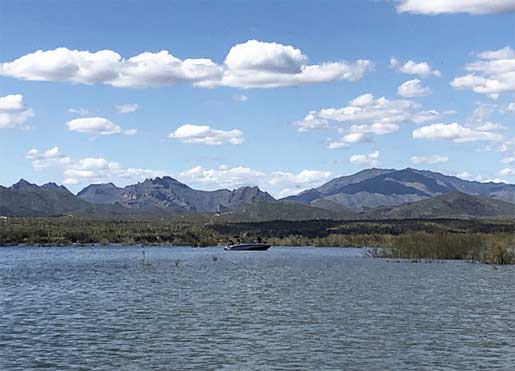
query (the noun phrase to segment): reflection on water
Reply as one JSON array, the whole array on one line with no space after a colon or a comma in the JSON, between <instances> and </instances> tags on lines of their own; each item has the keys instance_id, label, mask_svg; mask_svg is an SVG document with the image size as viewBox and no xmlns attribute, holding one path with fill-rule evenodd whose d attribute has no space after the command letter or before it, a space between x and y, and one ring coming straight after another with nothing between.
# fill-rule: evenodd
<instances>
[{"instance_id":1,"label":"reflection on water","mask_svg":"<svg viewBox=\"0 0 515 371\"><path fill-rule=\"evenodd\" d=\"M397 263L363 257L357 249L273 248L267 252L225 252L219 248L147 248L145 262L140 248L0 248L0 370L48 369L143 370L220 370L378 369L511 369L515 363L515 267L503 267L495 271L491 266L454 262L429 264Z\"/></svg>"}]
</instances>

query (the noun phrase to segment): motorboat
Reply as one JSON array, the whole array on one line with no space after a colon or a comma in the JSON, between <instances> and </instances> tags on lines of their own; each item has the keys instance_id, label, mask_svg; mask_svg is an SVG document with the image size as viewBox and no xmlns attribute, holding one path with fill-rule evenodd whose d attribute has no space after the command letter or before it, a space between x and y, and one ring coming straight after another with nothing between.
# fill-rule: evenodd
<instances>
[{"instance_id":1,"label":"motorboat","mask_svg":"<svg viewBox=\"0 0 515 371\"><path fill-rule=\"evenodd\" d=\"M224 247L224 250L229 251L264 251L268 250L271 246L271 245L264 243L254 242L250 242L252 243L244 243L230 244Z\"/></svg>"}]
</instances>

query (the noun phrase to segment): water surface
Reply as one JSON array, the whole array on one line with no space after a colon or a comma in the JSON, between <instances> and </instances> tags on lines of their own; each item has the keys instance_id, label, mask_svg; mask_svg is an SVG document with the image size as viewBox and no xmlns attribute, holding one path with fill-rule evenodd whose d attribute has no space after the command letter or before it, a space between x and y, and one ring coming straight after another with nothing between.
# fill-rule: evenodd
<instances>
[{"instance_id":1,"label":"water surface","mask_svg":"<svg viewBox=\"0 0 515 371\"><path fill-rule=\"evenodd\" d=\"M315 248L273 248L266 252L225 252L220 248L146 248L144 262L141 247L70 248L0 247L0 370L52 369L109 370L324 370L359 369L376 370L393 369L513 369L515 362L515 268L456 262L420 264L365 258L359 249Z\"/></svg>"}]
</instances>

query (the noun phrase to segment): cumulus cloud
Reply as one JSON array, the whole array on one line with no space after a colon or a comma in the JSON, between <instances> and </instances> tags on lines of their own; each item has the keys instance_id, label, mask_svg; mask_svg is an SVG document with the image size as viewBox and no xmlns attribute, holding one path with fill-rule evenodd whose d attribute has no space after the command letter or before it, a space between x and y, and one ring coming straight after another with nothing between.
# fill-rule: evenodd
<instances>
[{"instance_id":1,"label":"cumulus cloud","mask_svg":"<svg viewBox=\"0 0 515 371\"><path fill-rule=\"evenodd\" d=\"M408 13L428 15L448 14L459 13L466 13L476 15L498 13L507 13L515 11L515 0L430 0L400 0L396 7L397 11L401 13Z\"/></svg>"},{"instance_id":2,"label":"cumulus cloud","mask_svg":"<svg viewBox=\"0 0 515 371\"><path fill-rule=\"evenodd\" d=\"M485 177L481 175L475 175L467 171L463 171L453 174L457 177L462 179L476 181L484 183L491 183L489 182L498 183L505 183L507 182L503 179L497 178L493 178Z\"/></svg>"},{"instance_id":3,"label":"cumulus cloud","mask_svg":"<svg viewBox=\"0 0 515 371\"><path fill-rule=\"evenodd\" d=\"M221 187L234 188L250 185L257 185L261 188L269 191L279 197L284 197L320 185L328 180L332 174L328 171L310 170L306 169L296 173L280 171L265 172L247 167L239 166L232 167L225 165L212 169L207 169L201 166L197 166L178 174L179 179L187 183L197 184L201 186L216 189Z\"/></svg>"},{"instance_id":4,"label":"cumulus cloud","mask_svg":"<svg viewBox=\"0 0 515 371\"><path fill-rule=\"evenodd\" d=\"M185 124L176 129L174 132L170 133L168 137L179 140L185 143L195 143L211 145L232 144L240 144L244 142L244 136L242 131L236 129L228 131L213 129L206 125L199 125Z\"/></svg>"},{"instance_id":5,"label":"cumulus cloud","mask_svg":"<svg viewBox=\"0 0 515 371\"><path fill-rule=\"evenodd\" d=\"M339 131L343 136L335 140L331 140L327 146L331 149L335 149L348 147L352 144L368 142L372 141L374 135L385 135L398 131L400 126L396 123L376 123L369 125L365 124L359 125L353 125L346 129L340 129Z\"/></svg>"},{"instance_id":6,"label":"cumulus cloud","mask_svg":"<svg viewBox=\"0 0 515 371\"><path fill-rule=\"evenodd\" d=\"M379 151L374 151L374 152L367 154L355 154L351 156L349 160L351 164L357 165L371 167L377 166L379 162Z\"/></svg>"},{"instance_id":7,"label":"cumulus cloud","mask_svg":"<svg viewBox=\"0 0 515 371\"><path fill-rule=\"evenodd\" d=\"M121 105L116 105L115 108L120 114L125 114L137 111L140 107L140 105L138 104L123 104Z\"/></svg>"},{"instance_id":8,"label":"cumulus cloud","mask_svg":"<svg viewBox=\"0 0 515 371\"><path fill-rule=\"evenodd\" d=\"M503 168L499 173L500 176L515 176L515 168Z\"/></svg>"},{"instance_id":9,"label":"cumulus cloud","mask_svg":"<svg viewBox=\"0 0 515 371\"><path fill-rule=\"evenodd\" d=\"M440 77L441 75L440 71L432 69L430 65L426 62L417 62L410 60L403 62L399 61L395 58L390 58L390 67L400 72L405 74L416 75L423 77L429 77L431 76Z\"/></svg>"},{"instance_id":10,"label":"cumulus cloud","mask_svg":"<svg viewBox=\"0 0 515 371\"><path fill-rule=\"evenodd\" d=\"M284 172L278 171L272 172L270 177L269 184L273 185L292 184L304 186L310 186L321 182L326 180L330 177L331 173L329 171L307 170L303 170L296 174L289 172Z\"/></svg>"},{"instance_id":11,"label":"cumulus cloud","mask_svg":"<svg viewBox=\"0 0 515 371\"><path fill-rule=\"evenodd\" d=\"M384 97L375 98L373 94L368 93L357 97L349 102L346 106L339 108L326 108L319 111L311 111L304 119L294 123L299 131L307 131L317 128L328 126L328 121L334 121L338 123L352 125L339 129L340 138L331 140L328 145L332 149L345 147L355 143L370 141L374 135L385 135L398 131L401 123L412 123L421 124L432 120L440 116L440 112L420 110L420 104L409 100L390 100Z\"/></svg>"},{"instance_id":12,"label":"cumulus cloud","mask_svg":"<svg viewBox=\"0 0 515 371\"><path fill-rule=\"evenodd\" d=\"M515 151L515 137L509 138L504 137L501 141L489 143L480 148L482 149L480 150L486 151L490 151L504 153L511 152Z\"/></svg>"},{"instance_id":13,"label":"cumulus cloud","mask_svg":"<svg viewBox=\"0 0 515 371\"><path fill-rule=\"evenodd\" d=\"M406 98L410 98L423 96L427 96L432 91L427 87L421 86L421 81L418 79L412 79L414 80L409 80L400 85L397 90L397 95Z\"/></svg>"},{"instance_id":14,"label":"cumulus cloud","mask_svg":"<svg viewBox=\"0 0 515 371\"><path fill-rule=\"evenodd\" d=\"M14 94L0 97L0 129L5 128L26 128L26 123L30 118L34 116L32 109L25 107L23 100L23 96L19 94Z\"/></svg>"},{"instance_id":15,"label":"cumulus cloud","mask_svg":"<svg viewBox=\"0 0 515 371\"><path fill-rule=\"evenodd\" d=\"M128 136L133 136L137 134L138 133L137 129L129 129L124 131L124 134Z\"/></svg>"},{"instance_id":16,"label":"cumulus cloud","mask_svg":"<svg viewBox=\"0 0 515 371\"><path fill-rule=\"evenodd\" d=\"M311 111L303 118L305 119L295 121L293 124L297 129L298 132L306 132L311 131L317 129L327 128L329 125L327 119L317 117L317 111Z\"/></svg>"},{"instance_id":17,"label":"cumulus cloud","mask_svg":"<svg viewBox=\"0 0 515 371\"><path fill-rule=\"evenodd\" d=\"M181 60L173 56L167 51L161 51L156 53L146 52L127 59L122 58L118 53L110 50L104 50L96 52L73 50L62 47L52 50L40 50L23 56L13 61L0 64L0 75L24 80L39 81L63 81L82 84L92 84L101 83L119 87L149 87L165 85L171 85L181 82L194 82L204 79L217 78L220 74L220 67L208 59L191 59Z\"/></svg>"},{"instance_id":18,"label":"cumulus cloud","mask_svg":"<svg viewBox=\"0 0 515 371\"><path fill-rule=\"evenodd\" d=\"M25 157L30 160L34 169L41 169L51 167L61 166L65 166L71 163L71 158L61 153L58 146L55 146L45 151L41 151L37 149L32 149L27 152Z\"/></svg>"},{"instance_id":19,"label":"cumulus cloud","mask_svg":"<svg viewBox=\"0 0 515 371\"><path fill-rule=\"evenodd\" d=\"M99 117L90 117L88 118L80 118L68 121L66 125L69 131L84 133L95 135L105 136L117 134L135 135L137 133L136 129L130 129L124 132L120 126L115 124L109 120L105 118Z\"/></svg>"},{"instance_id":20,"label":"cumulus cloud","mask_svg":"<svg viewBox=\"0 0 515 371\"><path fill-rule=\"evenodd\" d=\"M67 185L75 185L83 183L102 182L112 181L114 179L120 179L128 181L136 181L151 177L161 176L165 175L162 171L158 171L139 168L124 168L119 163L110 161L99 157L87 157L79 159L75 159L62 153L59 147L55 146L46 150L32 149L26 153L26 158L31 161L33 168L39 170L47 168L54 168L62 171L63 177L63 183Z\"/></svg>"},{"instance_id":21,"label":"cumulus cloud","mask_svg":"<svg viewBox=\"0 0 515 371\"><path fill-rule=\"evenodd\" d=\"M418 128L413 131L412 135L414 139L439 140L449 140L458 143L480 141L499 141L503 139L503 136L497 133L489 131L476 129L463 126L457 123L445 124L441 123L437 123Z\"/></svg>"},{"instance_id":22,"label":"cumulus cloud","mask_svg":"<svg viewBox=\"0 0 515 371\"><path fill-rule=\"evenodd\" d=\"M258 183L265 174L266 173L243 166L231 167L224 165L222 165L215 169L206 169L200 165L183 172L179 173L179 177L182 181L189 182L211 186L234 188L247 185L253 185Z\"/></svg>"},{"instance_id":23,"label":"cumulus cloud","mask_svg":"<svg viewBox=\"0 0 515 371\"><path fill-rule=\"evenodd\" d=\"M271 173L268 182L272 187L272 189L277 189L276 193L278 197L286 197L290 195L297 194L303 191L320 185L328 181L331 175L330 171L308 170L303 170L296 174L289 172L276 171Z\"/></svg>"},{"instance_id":24,"label":"cumulus cloud","mask_svg":"<svg viewBox=\"0 0 515 371\"><path fill-rule=\"evenodd\" d=\"M435 111L420 111L420 105L410 100L390 100L384 97L375 98L373 94L369 93L360 96L350 101L348 105L341 108L328 108L320 110L317 114L319 117L340 122L347 122L367 124L371 122L385 124L399 124L404 122L423 123L434 119L439 113Z\"/></svg>"},{"instance_id":25,"label":"cumulus cloud","mask_svg":"<svg viewBox=\"0 0 515 371\"><path fill-rule=\"evenodd\" d=\"M218 64L207 58L189 59L179 59L166 50L158 52L145 52L126 59L110 49L95 52L72 50L63 47L48 51L39 50L9 62L0 63L0 75L24 80L39 81L62 81L81 84L105 84L117 87L152 87L173 85L179 83L190 83L196 86L207 87L226 86L244 88L271 88L343 80L353 81L361 79L363 75L374 68L372 61L362 59L352 62L341 61L335 62L324 62L320 64L308 64L308 57L293 46L270 42L263 42L255 40L250 40L232 47L226 57L224 63Z\"/></svg>"},{"instance_id":26,"label":"cumulus cloud","mask_svg":"<svg viewBox=\"0 0 515 371\"><path fill-rule=\"evenodd\" d=\"M353 63L342 61L309 65L307 56L293 46L276 43L263 42L255 40L250 40L244 43L233 46L226 57L221 78L217 80L213 79L199 82L197 85L206 87L225 86L245 88L272 88L342 80L355 81L360 79L369 71L373 70L374 66L371 61L360 59Z\"/></svg>"},{"instance_id":27,"label":"cumulus cloud","mask_svg":"<svg viewBox=\"0 0 515 371\"><path fill-rule=\"evenodd\" d=\"M501 49L492 51L485 51L477 54L477 60L465 66L465 70L470 73L456 78L451 82L451 86L458 89L468 89L480 94L484 94L495 99L502 93L515 92L515 50L509 47L506 47Z\"/></svg>"},{"instance_id":28,"label":"cumulus cloud","mask_svg":"<svg viewBox=\"0 0 515 371\"><path fill-rule=\"evenodd\" d=\"M346 134L339 138L331 140L328 144L328 149L338 149L347 147L353 144L367 142L371 141L371 136L366 133L358 132L351 132Z\"/></svg>"},{"instance_id":29,"label":"cumulus cloud","mask_svg":"<svg viewBox=\"0 0 515 371\"><path fill-rule=\"evenodd\" d=\"M327 171L306 169L296 173L285 171L262 171L243 166L233 166L222 165L211 169L199 166L177 173L176 178L188 184L210 189L231 188L257 185L261 188L281 197L291 194L300 192L305 189L316 187L329 180L331 173ZM58 146L46 150L32 149L26 153L26 158L30 160L34 169L55 168L63 173L63 183L67 185L74 185L115 181L125 183L139 181L147 178L168 175L162 171L139 168L124 167L119 163L100 157L87 157L75 159L62 153Z\"/></svg>"},{"instance_id":30,"label":"cumulus cloud","mask_svg":"<svg viewBox=\"0 0 515 371\"><path fill-rule=\"evenodd\" d=\"M69 108L68 111L70 113L74 113L82 116L91 115L93 114L93 112L85 108Z\"/></svg>"},{"instance_id":31,"label":"cumulus cloud","mask_svg":"<svg viewBox=\"0 0 515 371\"><path fill-rule=\"evenodd\" d=\"M415 164L432 164L447 163L449 159L445 156L433 155L431 156L412 156L410 159L411 162Z\"/></svg>"}]
</instances>

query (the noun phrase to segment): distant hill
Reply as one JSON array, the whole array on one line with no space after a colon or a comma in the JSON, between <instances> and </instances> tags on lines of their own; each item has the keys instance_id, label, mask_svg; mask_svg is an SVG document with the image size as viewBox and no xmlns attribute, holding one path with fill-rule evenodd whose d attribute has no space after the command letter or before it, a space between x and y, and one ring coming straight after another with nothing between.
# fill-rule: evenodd
<instances>
[{"instance_id":1,"label":"distant hill","mask_svg":"<svg viewBox=\"0 0 515 371\"><path fill-rule=\"evenodd\" d=\"M478 196L469 195L461 192L453 192L442 195L433 198L411 203L406 203L398 206L377 208L366 213L367 219L393 219L398 218L402 219L417 218L463 218L474 217L478 218L483 217L515 217L515 204L495 199Z\"/></svg>"},{"instance_id":2,"label":"distant hill","mask_svg":"<svg viewBox=\"0 0 515 371\"><path fill-rule=\"evenodd\" d=\"M229 221L249 221L292 220L336 219L340 219L347 218L351 219L358 216L354 213L343 213L339 211L333 211L299 203L284 201L259 201L251 204L245 204L232 212L222 215L222 219Z\"/></svg>"},{"instance_id":3,"label":"distant hill","mask_svg":"<svg viewBox=\"0 0 515 371\"><path fill-rule=\"evenodd\" d=\"M500 183L483 183L465 180L429 171L408 168L403 170L381 169L372 169L364 170L353 175L336 178L319 187L305 191L295 196L288 196L285 200L323 207L327 205L329 209L334 209L334 204L338 204L344 208L358 212L363 212L378 207L399 205L409 202L414 202L432 198L436 196L453 192L459 192L502 200L511 202L515 202L515 185ZM321 200L332 202L325 204Z\"/></svg>"},{"instance_id":4,"label":"distant hill","mask_svg":"<svg viewBox=\"0 0 515 371\"><path fill-rule=\"evenodd\" d=\"M64 187L51 183L40 186L30 183L24 180L20 180L19 182L8 188L4 187L0 187L0 215L7 216L55 216L71 214L94 215L94 216L107 215L120 215L125 214L126 210L118 205L103 206L91 204L78 198Z\"/></svg>"}]
</instances>

